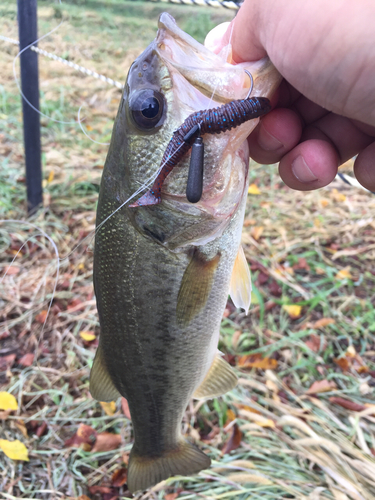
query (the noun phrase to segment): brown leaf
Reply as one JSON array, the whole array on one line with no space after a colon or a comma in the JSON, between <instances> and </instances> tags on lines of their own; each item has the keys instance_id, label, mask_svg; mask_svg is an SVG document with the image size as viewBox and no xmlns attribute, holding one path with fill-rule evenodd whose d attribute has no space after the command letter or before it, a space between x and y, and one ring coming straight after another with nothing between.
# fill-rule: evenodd
<instances>
[{"instance_id":1,"label":"brown leaf","mask_svg":"<svg viewBox=\"0 0 375 500\"><path fill-rule=\"evenodd\" d=\"M344 357L340 357L342 358L335 358L333 359L334 363L338 365L343 371L348 371L350 367L350 364L348 358Z\"/></svg>"},{"instance_id":2,"label":"brown leaf","mask_svg":"<svg viewBox=\"0 0 375 500\"><path fill-rule=\"evenodd\" d=\"M111 451L117 448L121 445L122 440L121 435L107 432L104 432L97 434L95 443L91 451L94 453L98 452Z\"/></svg>"},{"instance_id":3,"label":"brown leaf","mask_svg":"<svg viewBox=\"0 0 375 500\"><path fill-rule=\"evenodd\" d=\"M16 356L16 354L11 354L9 355L0 357L0 372L4 372L8 369L11 368L14 363Z\"/></svg>"},{"instance_id":4,"label":"brown leaf","mask_svg":"<svg viewBox=\"0 0 375 500\"><path fill-rule=\"evenodd\" d=\"M309 271L310 269L310 267L307 262L306 259L301 257L301 258L298 259L298 263L297 263L292 266L294 270L304 270Z\"/></svg>"},{"instance_id":5,"label":"brown leaf","mask_svg":"<svg viewBox=\"0 0 375 500\"><path fill-rule=\"evenodd\" d=\"M312 326L312 328L317 329L323 328L331 324L335 324L335 320L332 318L321 318L321 319L316 321Z\"/></svg>"},{"instance_id":6,"label":"brown leaf","mask_svg":"<svg viewBox=\"0 0 375 500\"><path fill-rule=\"evenodd\" d=\"M15 424L18 429L22 434L25 438L28 438L28 435L26 427L23 421L21 420L19 420L15 422Z\"/></svg>"},{"instance_id":7,"label":"brown leaf","mask_svg":"<svg viewBox=\"0 0 375 500\"><path fill-rule=\"evenodd\" d=\"M170 494L166 494L164 497L165 500L176 500L179 495L179 493L168 493Z\"/></svg>"},{"instance_id":8,"label":"brown leaf","mask_svg":"<svg viewBox=\"0 0 375 500\"><path fill-rule=\"evenodd\" d=\"M260 272L257 279L257 285L260 286L264 285L268 281L269 277L268 274L266 274L262 272Z\"/></svg>"},{"instance_id":9,"label":"brown leaf","mask_svg":"<svg viewBox=\"0 0 375 500\"><path fill-rule=\"evenodd\" d=\"M36 437L40 437L44 435L47 429L47 423L43 421L41 425L37 427L35 434L38 436Z\"/></svg>"},{"instance_id":10,"label":"brown leaf","mask_svg":"<svg viewBox=\"0 0 375 500\"><path fill-rule=\"evenodd\" d=\"M337 388L335 382L324 379L325 380L316 381L312 384L310 388L306 391L306 394L314 394L326 392L330 391Z\"/></svg>"},{"instance_id":11,"label":"brown leaf","mask_svg":"<svg viewBox=\"0 0 375 500\"><path fill-rule=\"evenodd\" d=\"M242 433L237 424L233 424L232 431L231 435L224 445L222 451L222 455L227 454L236 449L239 447L242 439Z\"/></svg>"},{"instance_id":12,"label":"brown leaf","mask_svg":"<svg viewBox=\"0 0 375 500\"><path fill-rule=\"evenodd\" d=\"M282 289L279 284L275 281L272 281L269 286L269 290L270 294L276 297L281 297L282 293Z\"/></svg>"},{"instance_id":13,"label":"brown leaf","mask_svg":"<svg viewBox=\"0 0 375 500\"><path fill-rule=\"evenodd\" d=\"M263 233L264 229L264 227L263 226L255 226L251 228L250 233L253 238L254 238L257 242Z\"/></svg>"},{"instance_id":14,"label":"brown leaf","mask_svg":"<svg viewBox=\"0 0 375 500\"><path fill-rule=\"evenodd\" d=\"M20 272L20 268L15 266L10 266L5 269L6 275L15 275L19 273Z\"/></svg>"},{"instance_id":15,"label":"brown leaf","mask_svg":"<svg viewBox=\"0 0 375 500\"><path fill-rule=\"evenodd\" d=\"M21 359L17 362L22 366L28 367L31 366L33 364L35 355L34 353L28 353L21 357Z\"/></svg>"},{"instance_id":16,"label":"brown leaf","mask_svg":"<svg viewBox=\"0 0 375 500\"><path fill-rule=\"evenodd\" d=\"M126 399L122 397L121 400L121 407L125 417L130 420L131 420L131 416L128 403Z\"/></svg>"},{"instance_id":17,"label":"brown leaf","mask_svg":"<svg viewBox=\"0 0 375 500\"><path fill-rule=\"evenodd\" d=\"M44 323L47 317L48 312L47 310L43 310L35 317L35 321L36 321L41 324L45 324Z\"/></svg>"},{"instance_id":18,"label":"brown leaf","mask_svg":"<svg viewBox=\"0 0 375 500\"><path fill-rule=\"evenodd\" d=\"M366 409L366 406L356 403L347 399L346 399L339 397L330 397L329 400L332 404L335 404L343 407L349 410L358 412L362 411Z\"/></svg>"},{"instance_id":19,"label":"brown leaf","mask_svg":"<svg viewBox=\"0 0 375 500\"><path fill-rule=\"evenodd\" d=\"M241 356L238 361L238 366L245 369L252 368L262 369L264 370L268 369L275 370L278 364L277 360L266 357L262 358L261 354L258 353L254 355L249 355Z\"/></svg>"},{"instance_id":20,"label":"brown leaf","mask_svg":"<svg viewBox=\"0 0 375 500\"><path fill-rule=\"evenodd\" d=\"M311 335L310 335L308 340L306 340L305 344L314 352L318 352L325 349L327 345L327 343L325 339L324 338L322 343L321 341L321 337L313 334Z\"/></svg>"},{"instance_id":21,"label":"brown leaf","mask_svg":"<svg viewBox=\"0 0 375 500\"><path fill-rule=\"evenodd\" d=\"M82 447L85 451L89 451L95 442L96 441L97 433L93 428L85 424L80 424L76 433L76 434L69 439L64 442L65 447Z\"/></svg>"},{"instance_id":22,"label":"brown leaf","mask_svg":"<svg viewBox=\"0 0 375 500\"><path fill-rule=\"evenodd\" d=\"M123 468L119 468L121 469L116 470L112 476L111 481L113 486L116 487L120 487L124 485L126 483L127 479L127 469Z\"/></svg>"}]
</instances>

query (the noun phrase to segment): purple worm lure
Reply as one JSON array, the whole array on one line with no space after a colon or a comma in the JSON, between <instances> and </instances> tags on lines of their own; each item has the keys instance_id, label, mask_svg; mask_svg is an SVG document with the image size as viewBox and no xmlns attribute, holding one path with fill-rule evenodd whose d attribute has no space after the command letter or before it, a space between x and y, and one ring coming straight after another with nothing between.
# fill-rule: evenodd
<instances>
[{"instance_id":1,"label":"purple worm lure","mask_svg":"<svg viewBox=\"0 0 375 500\"><path fill-rule=\"evenodd\" d=\"M193 145L193 141L205 134L218 134L232 129L242 124L247 121L264 115L271 110L271 105L269 99L262 97L248 97L244 99L232 101L224 105L211 109L196 112L190 115L174 133L164 153L161 164L163 166L151 189L135 202L128 206L136 207L160 204L161 200L161 191L164 180L181 159ZM200 196L193 196L190 201L195 202L199 201ZM201 144L202 140L196 142Z\"/></svg>"}]
</instances>

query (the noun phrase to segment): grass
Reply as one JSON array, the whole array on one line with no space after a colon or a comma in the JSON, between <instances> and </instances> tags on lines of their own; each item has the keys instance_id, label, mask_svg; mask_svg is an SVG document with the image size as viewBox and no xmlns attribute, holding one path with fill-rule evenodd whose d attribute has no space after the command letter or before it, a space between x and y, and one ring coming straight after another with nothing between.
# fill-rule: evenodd
<instances>
[{"instance_id":1,"label":"grass","mask_svg":"<svg viewBox=\"0 0 375 500\"><path fill-rule=\"evenodd\" d=\"M251 182L258 185L261 195L250 195L243 233L243 243L253 276L253 305L247 318L228 301L221 328L220 348L241 377L237 388L218 400L190 403L183 424L184 433L197 441L213 460L212 468L193 477L168 479L137 499L258 499L353 500L374 498L375 403L374 222L375 197L337 182L325 189L309 193L294 192L282 185L275 167L251 164ZM1 270L11 269L0 285L0 390L11 392L18 399L19 409L11 413L0 412L0 439L23 441L29 450L29 462L16 462L0 454L0 498L67 499L91 499L128 498L126 486L114 487L112 474L126 465L132 441L131 425L119 401L112 416L88 395L88 377L98 339L86 343L79 332L100 333L92 286L92 250L89 238L84 240L94 228L97 193L107 146L90 142L74 124L61 124L42 119L42 137L45 208L26 222L25 217L25 193L20 100L13 80L12 63L17 49L0 41L1 72L0 91L0 218L21 220L0 223ZM61 5L39 2L39 33L45 33L63 20L67 20L55 33L41 42L40 47L63 55L69 59L122 82L132 61L155 36L157 16L165 9L172 13L181 27L201 41L212 26L232 16L226 11L119 1L101 2L79 0ZM40 58L42 111L58 120L75 122L79 106L83 103L84 125L95 141L108 142L120 95L119 91L54 62ZM66 447L64 443L75 434L81 422L92 427L97 433L109 432L121 435L121 446L113 450L96 452ZM3 2L0 7L1 34L17 39L15 2ZM221 450L237 426L242 435L237 447L223 455ZM53 244L29 223L35 224L54 240L62 257L58 282ZM329 390L310 394L308 390L314 382L331 383ZM44 330L41 336L45 314L56 283L56 290ZM24 354L37 354L29 367L21 363ZM249 363L266 358L265 368L251 368ZM301 306L295 318L288 313L287 305ZM348 400L350 409L341 405Z\"/></svg>"}]
</instances>

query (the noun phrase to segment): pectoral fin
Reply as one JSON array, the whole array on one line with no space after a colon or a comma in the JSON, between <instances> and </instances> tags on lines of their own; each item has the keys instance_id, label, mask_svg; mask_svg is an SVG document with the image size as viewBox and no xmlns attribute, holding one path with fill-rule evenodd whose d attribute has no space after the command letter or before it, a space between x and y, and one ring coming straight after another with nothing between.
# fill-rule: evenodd
<instances>
[{"instance_id":1,"label":"pectoral fin","mask_svg":"<svg viewBox=\"0 0 375 500\"><path fill-rule=\"evenodd\" d=\"M236 386L238 378L229 364L221 358L218 353L205 378L201 384L196 390L193 395L193 398L198 399L202 399L218 397L232 389Z\"/></svg>"},{"instance_id":2,"label":"pectoral fin","mask_svg":"<svg viewBox=\"0 0 375 500\"><path fill-rule=\"evenodd\" d=\"M242 244L239 248L232 273L230 285L230 295L234 304L238 308L243 308L247 315L248 313L251 302L251 291L252 289L250 272L243 249Z\"/></svg>"},{"instance_id":3,"label":"pectoral fin","mask_svg":"<svg viewBox=\"0 0 375 500\"><path fill-rule=\"evenodd\" d=\"M90 382L89 389L91 394L93 398L99 401L105 402L109 402L114 401L121 396L119 392L114 385L111 379L103 360L102 351L99 344L95 357L93 365L91 370L90 377Z\"/></svg>"},{"instance_id":4,"label":"pectoral fin","mask_svg":"<svg viewBox=\"0 0 375 500\"><path fill-rule=\"evenodd\" d=\"M213 282L214 275L220 260L219 254L210 260L206 260L205 256L196 250L183 276L177 300L177 308L176 313L177 321L180 326L187 326L190 322L204 307L207 301Z\"/></svg>"}]
</instances>

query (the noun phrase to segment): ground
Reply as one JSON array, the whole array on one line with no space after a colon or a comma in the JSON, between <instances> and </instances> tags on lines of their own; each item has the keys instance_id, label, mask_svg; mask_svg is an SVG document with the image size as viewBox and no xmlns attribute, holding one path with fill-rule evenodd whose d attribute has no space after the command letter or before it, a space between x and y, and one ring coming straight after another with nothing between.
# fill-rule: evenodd
<instances>
[{"instance_id":1,"label":"ground","mask_svg":"<svg viewBox=\"0 0 375 500\"><path fill-rule=\"evenodd\" d=\"M189 404L182 429L214 460L212 468L193 477L169 479L138 498L149 499L300 499L369 500L375 497L375 292L374 195L338 182L313 193L292 192L278 177L277 167L251 163L251 185L242 239L253 277L253 304L247 317L228 302L221 328L220 348L240 376L238 387L220 399ZM71 498L106 500L129 497L126 486L126 467L132 442L132 426L125 400L103 406L89 396L88 378L98 340L99 326L92 284L92 243L98 187L108 145L92 143L77 126L77 111L82 104L83 129L97 142L108 143L121 93L118 89L40 56L41 111L61 123L42 118L44 210L26 219L21 105L12 70L16 47L0 41L0 218L0 268L0 448L6 451L16 439L25 445L14 460L0 450L0 498L66 499ZM155 36L157 15L167 9L184 29L201 41L210 28L234 15L225 10L134 2L78 0L60 5L38 1L40 35L65 22L38 46L123 83L130 64ZM2 35L17 39L15 0L0 5Z\"/></svg>"}]
</instances>

